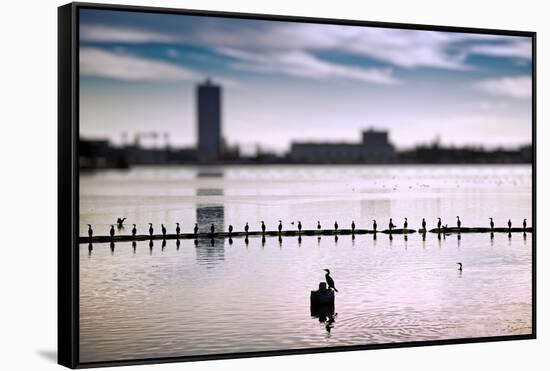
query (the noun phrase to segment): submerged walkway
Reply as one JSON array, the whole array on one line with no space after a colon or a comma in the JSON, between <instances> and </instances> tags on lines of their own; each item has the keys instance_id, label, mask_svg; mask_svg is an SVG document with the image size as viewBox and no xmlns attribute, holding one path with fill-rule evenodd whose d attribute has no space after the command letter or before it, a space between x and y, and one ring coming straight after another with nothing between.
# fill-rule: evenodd
<instances>
[{"instance_id":1,"label":"submerged walkway","mask_svg":"<svg viewBox=\"0 0 550 371\"><path fill-rule=\"evenodd\" d=\"M134 235L97 236L89 237L83 236L79 237L79 243L94 243L117 242L157 240L201 239L224 238L243 238L249 236L263 236L267 237L292 236L352 235L375 234L377 233L397 235L418 233L423 234L429 233L444 234L479 233L532 233L532 228L498 228L468 227L453 227L451 228L431 229L428 231L421 229L417 230L413 229L387 229L378 231L363 229L338 229L337 231L333 229L309 230L303 230L300 232L296 230L279 231L266 231L265 233L260 231L240 232L226 232L200 233L196 234L192 233L168 234L157 234L151 235L138 234Z\"/></svg>"}]
</instances>

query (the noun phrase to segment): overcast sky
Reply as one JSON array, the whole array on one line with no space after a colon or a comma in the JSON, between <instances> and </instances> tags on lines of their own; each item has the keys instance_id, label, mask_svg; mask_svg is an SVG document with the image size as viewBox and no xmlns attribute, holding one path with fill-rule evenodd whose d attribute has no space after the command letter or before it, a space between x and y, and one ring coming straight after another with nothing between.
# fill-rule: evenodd
<instances>
[{"instance_id":1,"label":"overcast sky","mask_svg":"<svg viewBox=\"0 0 550 371\"><path fill-rule=\"evenodd\" d=\"M131 139L136 132L168 132L172 145L194 145L196 141L195 85L207 76L223 86L223 133L229 143L241 145L246 152L258 143L265 149L285 151L292 140L341 141L359 141L361 130L371 127L389 130L392 142L401 148L432 141L438 135L444 144L498 146L513 147L531 142L531 39L520 37L267 21L83 9L80 15L80 131L84 138L107 138L119 143L124 131Z\"/></svg>"}]
</instances>

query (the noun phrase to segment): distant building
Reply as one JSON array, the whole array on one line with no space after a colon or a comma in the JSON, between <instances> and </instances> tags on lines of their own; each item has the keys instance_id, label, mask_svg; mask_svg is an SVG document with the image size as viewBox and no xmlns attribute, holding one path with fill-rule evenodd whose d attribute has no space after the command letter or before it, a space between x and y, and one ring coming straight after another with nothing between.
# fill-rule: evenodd
<instances>
[{"instance_id":1,"label":"distant building","mask_svg":"<svg viewBox=\"0 0 550 371\"><path fill-rule=\"evenodd\" d=\"M323 143L313 142L296 142L292 143L290 153L290 158L293 162L316 163L385 163L395 161L396 157L395 147L389 142L387 131L377 131L370 129L362 133L362 142L357 143L327 142Z\"/></svg>"},{"instance_id":2,"label":"distant building","mask_svg":"<svg viewBox=\"0 0 550 371\"><path fill-rule=\"evenodd\" d=\"M208 78L204 84L197 85L197 105L198 161L205 163L211 163L219 161L220 157L221 137L221 87L213 84Z\"/></svg>"}]
</instances>

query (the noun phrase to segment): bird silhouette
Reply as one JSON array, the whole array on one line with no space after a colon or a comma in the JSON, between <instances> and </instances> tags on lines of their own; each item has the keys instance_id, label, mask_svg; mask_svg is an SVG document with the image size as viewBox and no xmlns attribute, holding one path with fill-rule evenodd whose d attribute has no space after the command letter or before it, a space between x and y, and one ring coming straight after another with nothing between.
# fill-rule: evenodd
<instances>
[{"instance_id":1,"label":"bird silhouette","mask_svg":"<svg viewBox=\"0 0 550 371\"><path fill-rule=\"evenodd\" d=\"M214 224L211 224L210 230L212 235L214 234L215 228Z\"/></svg>"},{"instance_id":2,"label":"bird silhouette","mask_svg":"<svg viewBox=\"0 0 550 371\"><path fill-rule=\"evenodd\" d=\"M283 226L282 227L282 222L283 221L279 220L278 230L279 234L281 234Z\"/></svg>"},{"instance_id":3,"label":"bird silhouette","mask_svg":"<svg viewBox=\"0 0 550 371\"><path fill-rule=\"evenodd\" d=\"M195 223L194 228L194 235L196 236L198 233L198 225L199 224Z\"/></svg>"},{"instance_id":4,"label":"bird silhouette","mask_svg":"<svg viewBox=\"0 0 550 371\"><path fill-rule=\"evenodd\" d=\"M376 232L377 230L377 224L376 220L373 220L373 231Z\"/></svg>"},{"instance_id":5,"label":"bird silhouette","mask_svg":"<svg viewBox=\"0 0 550 371\"><path fill-rule=\"evenodd\" d=\"M512 223L510 218L508 221L508 229L511 229L512 227Z\"/></svg>"},{"instance_id":6,"label":"bird silhouette","mask_svg":"<svg viewBox=\"0 0 550 371\"><path fill-rule=\"evenodd\" d=\"M230 224L228 228L229 234L230 238L233 231L233 226L231 225Z\"/></svg>"},{"instance_id":7,"label":"bird silhouette","mask_svg":"<svg viewBox=\"0 0 550 371\"><path fill-rule=\"evenodd\" d=\"M132 235L133 236L135 236L137 232L136 225L137 224L133 224Z\"/></svg>"},{"instance_id":8,"label":"bird silhouette","mask_svg":"<svg viewBox=\"0 0 550 371\"><path fill-rule=\"evenodd\" d=\"M162 224L161 223L161 227L162 235L165 236L166 234L166 229L164 225Z\"/></svg>"},{"instance_id":9,"label":"bird silhouette","mask_svg":"<svg viewBox=\"0 0 550 371\"><path fill-rule=\"evenodd\" d=\"M426 222L424 217L422 220L422 228L425 232L426 228Z\"/></svg>"},{"instance_id":10,"label":"bird silhouette","mask_svg":"<svg viewBox=\"0 0 550 371\"><path fill-rule=\"evenodd\" d=\"M463 269L463 267L462 269L463 265L461 262L457 262L456 264L460 266L459 267L458 269L461 273Z\"/></svg>"},{"instance_id":11,"label":"bird silhouette","mask_svg":"<svg viewBox=\"0 0 550 371\"><path fill-rule=\"evenodd\" d=\"M461 226L461 224L462 224L460 219L458 215L457 217L457 226L460 230Z\"/></svg>"},{"instance_id":12,"label":"bird silhouette","mask_svg":"<svg viewBox=\"0 0 550 371\"><path fill-rule=\"evenodd\" d=\"M111 225L110 233L110 237L113 238L115 234L114 225Z\"/></svg>"},{"instance_id":13,"label":"bird silhouette","mask_svg":"<svg viewBox=\"0 0 550 371\"><path fill-rule=\"evenodd\" d=\"M352 232L352 234L355 230L355 222L352 220L351 226Z\"/></svg>"},{"instance_id":14,"label":"bird silhouette","mask_svg":"<svg viewBox=\"0 0 550 371\"><path fill-rule=\"evenodd\" d=\"M338 229L338 225L337 221L335 221L334 226L335 231L339 230Z\"/></svg>"},{"instance_id":15,"label":"bird silhouette","mask_svg":"<svg viewBox=\"0 0 550 371\"><path fill-rule=\"evenodd\" d=\"M301 221L298 221L298 225L297 225L299 233L301 233L302 228L302 224Z\"/></svg>"},{"instance_id":16,"label":"bird silhouette","mask_svg":"<svg viewBox=\"0 0 550 371\"><path fill-rule=\"evenodd\" d=\"M525 230L527 228L527 224L526 219L523 219L523 229Z\"/></svg>"},{"instance_id":17,"label":"bird silhouette","mask_svg":"<svg viewBox=\"0 0 550 371\"><path fill-rule=\"evenodd\" d=\"M494 222L492 217L488 218L490 219L490 228L493 229L494 229Z\"/></svg>"},{"instance_id":18,"label":"bird silhouette","mask_svg":"<svg viewBox=\"0 0 550 371\"><path fill-rule=\"evenodd\" d=\"M176 234L179 236L181 229L180 230L180 225L177 221L176 223L177 227L176 228Z\"/></svg>"},{"instance_id":19,"label":"bird silhouette","mask_svg":"<svg viewBox=\"0 0 550 371\"><path fill-rule=\"evenodd\" d=\"M262 234L265 234L266 228L264 221L261 221L261 224Z\"/></svg>"},{"instance_id":20,"label":"bird silhouette","mask_svg":"<svg viewBox=\"0 0 550 371\"><path fill-rule=\"evenodd\" d=\"M247 221L244 228L245 232L245 234L248 235L249 230L249 226Z\"/></svg>"},{"instance_id":21,"label":"bird silhouette","mask_svg":"<svg viewBox=\"0 0 550 371\"><path fill-rule=\"evenodd\" d=\"M407 218L404 218L404 229L407 229L408 227L408 223Z\"/></svg>"},{"instance_id":22,"label":"bird silhouette","mask_svg":"<svg viewBox=\"0 0 550 371\"><path fill-rule=\"evenodd\" d=\"M147 223L150 225L149 229L149 233L152 238L154 230L152 224L152 223Z\"/></svg>"},{"instance_id":23,"label":"bird silhouette","mask_svg":"<svg viewBox=\"0 0 550 371\"><path fill-rule=\"evenodd\" d=\"M316 222L318 223L317 226L317 230L321 230L321 226L320 221Z\"/></svg>"},{"instance_id":24,"label":"bird silhouette","mask_svg":"<svg viewBox=\"0 0 550 371\"><path fill-rule=\"evenodd\" d=\"M118 218L117 221L117 226L118 228L122 228L123 226L123 224L126 219L125 217L123 218Z\"/></svg>"},{"instance_id":25,"label":"bird silhouette","mask_svg":"<svg viewBox=\"0 0 550 371\"><path fill-rule=\"evenodd\" d=\"M392 218L390 218L389 221L389 228L390 232L394 227L396 227L393 223Z\"/></svg>"},{"instance_id":26,"label":"bird silhouette","mask_svg":"<svg viewBox=\"0 0 550 371\"><path fill-rule=\"evenodd\" d=\"M438 219L437 228L440 229L441 229L442 225L442 222L440 217L436 218Z\"/></svg>"},{"instance_id":27,"label":"bird silhouette","mask_svg":"<svg viewBox=\"0 0 550 371\"><path fill-rule=\"evenodd\" d=\"M330 275L330 270L328 269L324 269L325 273L326 271L325 277L327 284L327 285L331 290L332 288L335 292L339 292L338 291L335 287L335 284L333 279Z\"/></svg>"},{"instance_id":28,"label":"bird silhouette","mask_svg":"<svg viewBox=\"0 0 550 371\"><path fill-rule=\"evenodd\" d=\"M87 224L89 228L88 227L88 232L89 238L92 238L93 234L93 230L91 224Z\"/></svg>"}]
</instances>

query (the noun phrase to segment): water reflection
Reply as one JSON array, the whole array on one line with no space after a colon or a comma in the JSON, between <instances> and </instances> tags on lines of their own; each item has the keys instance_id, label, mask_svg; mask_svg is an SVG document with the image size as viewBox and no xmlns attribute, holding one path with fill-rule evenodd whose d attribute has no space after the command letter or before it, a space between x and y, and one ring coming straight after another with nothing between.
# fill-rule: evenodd
<instances>
[{"instance_id":1,"label":"water reflection","mask_svg":"<svg viewBox=\"0 0 550 371\"><path fill-rule=\"evenodd\" d=\"M179 239L177 239L176 242L176 249L179 250L180 248L181 243Z\"/></svg>"},{"instance_id":2,"label":"water reflection","mask_svg":"<svg viewBox=\"0 0 550 371\"><path fill-rule=\"evenodd\" d=\"M133 252L135 255L137 243L136 241L132 241L132 246Z\"/></svg>"},{"instance_id":3,"label":"water reflection","mask_svg":"<svg viewBox=\"0 0 550 371\"><path fill-rule=\"evenodd\" d=\"M199 188L196 193L199 201L196 206L196 222L200 232L211 232L212 228L216 231L225 231L225 212L222 200L218 200L219 196L224 196L223 190L219 188ZM197 262L211 267L219 262L224 260L224 251L225 239L219 239L212 237L209 241L195 240ZM197 178L212 177L223 177L223 171L206 171L204 169L197 174Z\"/></svg>"},{"instance_id":4,"label":"water reflection","mask_svg":"<svg viewBox=\"0 0 550 371\"><path fill-rule=\"evenodd\" d=\"M334 325L336 319L337 313L335 313L335 309L334 305L311 305L310 308L310 314L312 318L318 319L319 323L323 325L325 329L328 337L329 336Z\"/></svg>"},{"instance_id":5,"label":"water reflection","mask_svg":"<svg viewBox=\"0 0 550 371\"><path fill-rule=\"evenodd\" d=\"M112 240L110 243L110 246L111 254L113 254L115 249L115 244Z\"/></svg>"}]
</instances>

